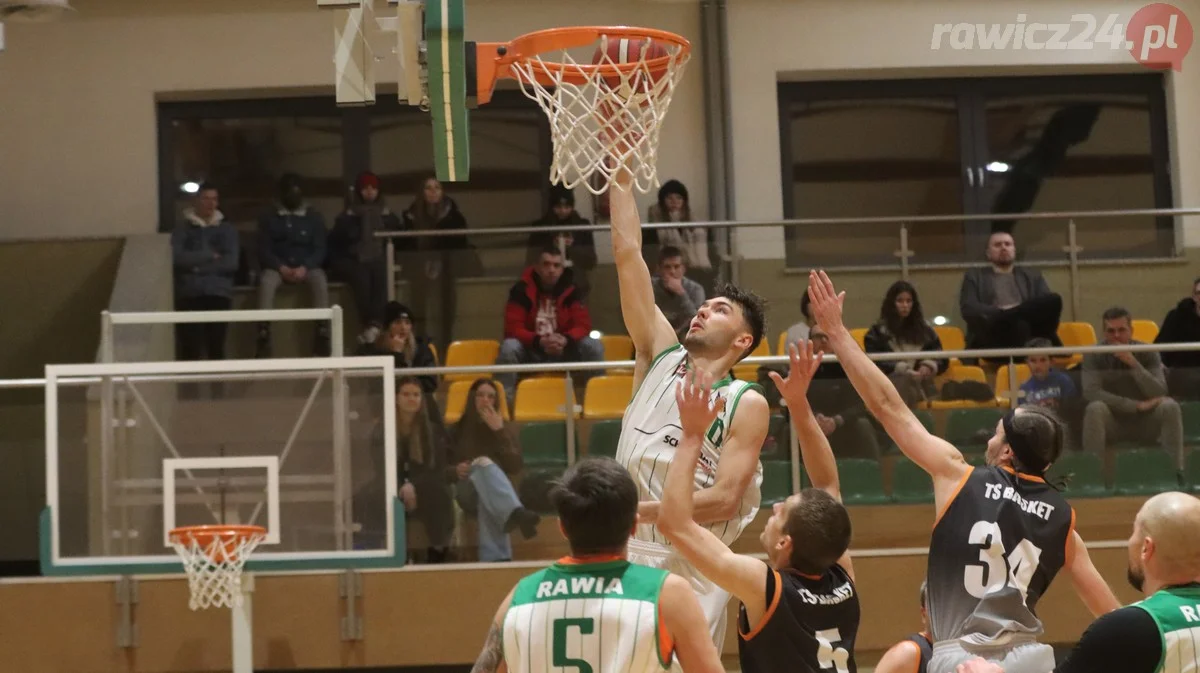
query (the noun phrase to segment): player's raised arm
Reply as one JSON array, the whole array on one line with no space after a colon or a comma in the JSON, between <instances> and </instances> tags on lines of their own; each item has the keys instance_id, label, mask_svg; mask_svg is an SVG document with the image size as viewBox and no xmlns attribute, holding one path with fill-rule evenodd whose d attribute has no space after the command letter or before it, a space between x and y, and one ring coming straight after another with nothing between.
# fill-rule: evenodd
<instances>
[{"instance_id":1,"label":"player's raised arm","mask_svg":"<svg viewBox=\"0 0 1200 673\"><path fill-rule=\"evenodd\" d=\"M634 344L639 363L648 364L655 355L678 342L677 336L669 323L655 304L650 272L642 255L642 235L640 218L631 185L621 179L610 188L611 232L614 260L617 269L621 309L626 329Z\"/></svg>"},{"instance_id":2,"label":"player's raised arm","mask_svg":"<svg viewBox=\"0 0 1200 673\"><path fill-rule=\"evenodd\" d=\"M1065 568L1070 575L1076 593L1095 618L1122 607L1111 588L1103 578L1093 564L1084 542L1077 532L1072 530L1068 543L1067 563Z\"/></svg>"},{"instance_id":3,"label":"player's raised arm","mask_svg":"<svg viewBox=\"0 0 1200 673\"><path fill-rule=\"evenodd\" d=\"M670 574L661 589L659 608L663 624L673 643L675 655L682 669L687 673L724 673L725 669L715 645L704 613L695 593L687 581L676 575Z\"/></svg>"},{"instance_id":4,"label":"player's raised arm","mask_svg":"<svg viewBox=\"0 0 1200 673\"><path fill-rule=\"evenodd\" d=\"M929 432L903 401L890 380L857 344L842 322L842 305L845 293L838 294L826 273L813 271L809 278L810 311L829 338L832 347L847 376L869 410L905 455L919 465L934 478L935 497L939 508L950 499L961 480L970 470L961 453L952 445Z\"/></svg>"},{"instance_id":5,"label":"player's raised arm","mask_svg":"<svg viewBox=\"0 0 1200 673\"><path fill-rule=\"evenodd\" d=\"M704 371L695 371L679 383L676 396L683 433L666 476L657 524L659 531L668 538L677 551L704 576L739 598L745 605L750 623L758 623L766 611L766 581L769 568L761 560L736 554L715 535L693 520L693 496L696 467L705 434L719 413L723 400L714 405L710 403L711 376Z\"/></svg>"},{"instance_id":6,"label":"player's raised arm","mask_svg":"<svg viewBox=\"0 0 1200 673\"><path fill-rule=\"evenodd\" d=\"M485 643L481 652L472 668L470 673L507 673L508 669L504 658L503 647L503 623L515 589L510 591L501 604L490 627Z\"/></svg>"},{"instance_id":7,"label":"player's raised arm","mask_svg":"<svg viewBox=\"0 0 1200 673\"><path fill-rule=\"evenodd\" d=\"M823 354L819 352L814 353L811 342L806 340L789 346L789 371L786 379L773 371L769 374L778 389L790 412L792 424L798 436L802 462L814 488L824 491L838 501L842 501L836 459L827 437L820 428L807 398L809 387L819 367ZM854 580L854 574L848 550L838 562Z\"/></svg>"}]
</instances>

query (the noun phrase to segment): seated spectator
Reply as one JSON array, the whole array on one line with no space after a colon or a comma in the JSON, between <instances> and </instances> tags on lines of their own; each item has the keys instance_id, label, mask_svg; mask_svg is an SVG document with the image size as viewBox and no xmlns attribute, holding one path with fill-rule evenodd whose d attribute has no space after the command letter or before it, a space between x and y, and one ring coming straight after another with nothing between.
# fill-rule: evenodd
<instances>
[{"instance_id":1,"label":"seated spectator","mask_svg":"<svg viewBox=\"0 0 1200 673\"><path fill-rule=\"evenodd\" d=\"M505 313L504 337L496 364L507 364L603 360L603 344L590 336L591 320L589 311L573 282L572 270L563 268L563 254L557 247L548 247L542 251L537 264L527 268L510 291ZM504 385L509 400L515 400L517 374L507 373L495 376ZM575 380L586 380L588 373L578 372Z\"/></svg>"},{"instance_id":2,"label":"seated spectator","mask_svg":"<svg viewBox=\"0 0 1200 673\"><path fill-rule=\"evenodd\" d=\"M1082 386L1087 405L1085 409L1083 435L1084 449L1104 453L1110 440L1160 441L1167 452L1175 458L1181 470L1183 459L1183 438L1181 412L1178 402L1168 397L1164 373L1158 352L1124 352L1086 355L1083 360ZM1132 323L1130 314L1125 308L1113 307L1103 313L1104 345L1141 344L1132 339Z\"/></svg>"},{"instance_id":3,"label":"seated spectator","mask_svg":"<svg viewBox=\"0 0 1200 673\"><path fill-rule=\"evenodd\" d=\"M670 246L665 246L660 250L658 264L658 273L652 280L655 303L679 336L681 343L698 309L706 299L705 290L700 284L686 277L687 268L680 249Z\"/></svg>"},{"instance_id":4,"label":"seated spectator","mask_svg":"<svg viewBox=\"0 0 1200 673\"><path fill-rule=\"evenodd\" d=\"M716 286L719 255L716 251L715 230L710 228L681 226L668 228L644 230L643 244L653 256L659 248L668 246L678 248L682 253L685 264L690 271L692 277L704 287L706 294L711 293ZM658 193L658 202L650 207L647 218L649 223L677 223L684 225L694 221L690 208L688 190L680 181L672 179L663 184ZM647 264L653 268L653 258Z\"/></svg>"},{"instance_id":5,"label":"seated spectator","mask_svg":"<svg viewBox=\"0 0 1200 673\"><path fill-rule=\"evenodd\" d=\"M393 301L386 304L383 317L384 327L373 342L361 345L357 352L359 356L390 355L394 357L397 376L402 375L401 369L420 367L436 367L437 363L428 340L414 334L412 314L408 307L398 302ZM437 390L438 378L434 375L422 375L416 377L425 393L432 394Z\"/></svg>"},{"instance_id":6,"label":"seated spectator","mask_svg":"<svg viewBox=\"0 0 1200 673\"><path fill-rule=\"evenodd\" d=\"M861 458L878 459L880 451L876 429L861 399L847 377L841 365L835 362L821 362L808 391L808 399L821 429L828 439L837 458ZM815 352L830 352L828 336L815 324L809 332Z\"/></svg>"},{"instance_id":7,"label":"seated spectator","mask_svg":"<svg viewBox=\"0 0 1200 673\"><path fill-rule=\"evenodd\" d=\"M802 314L802 319L788 328L785 335L786 343L790 344L798 342L809 338L810 327L813 321L809 311L810 299L807 292L803 292L801 296L800 307Z\"/></svg>"},{"instance_id":8,"label":"seated spectator","mask_svg":"<svg viewBox=\"0 0 1200 673\"><path fill-rule=\"evenodd\" d=\"M933 398L936 394L935 377L944 371L948 364L947 360L933 356L943 348L936 331L926 323L918 296L914 286L904 280L893 283L888 290L881 306L879 319L868 331L864 339L865 350L869 353L883 353L904 352L926 354L919 359L877 361L878 366L890 377L901 396L910 407L921 401Z\"/></svg>"},{"instance_id":9,"label":"seated spectator","mask_svg":"<svg viewBox=\"0 0 1200 673\"><path fill-rule=\"evenodd\" d=\"M444 352L452 337L452 329L457 307L457 279L478 276L482 270L477 253L465 235L440 235L418 237L415 247L408 247L406 253L400 259L403 274L409 285L417 313L425 323L421 328ZM432 175L423 181L420 193L402 216L401 229L408 231L452 231L467 230L468 224L454 199L445 194L442 184ZM438 324L431 324L431 309L436 306L441 310Z\"/></svg>"},{"instance_id":10,"label":"seated spectator","mask_svg":"<svg viewBox=\"0 0 1200 673\"><path fill-rule=\"evenodd\" d=\"M219 193L214 185L205 182L199 187L193 207L184 210L182 221L173 229L171 237L175 275L175 306L178 311L223 311L231 309L234 278L239 258L239 239L237 230L218 209ZM181 360L224 359L227 322L178 324Z\"/></svg>"},{"instance_id":11,"label":"seated spectator","mask_svg":"<svg viewBox=\"0 0 1200 673\"><path fill-rule=\"evenodd\" d=\"M1061 413L1078 394L1075 384L1067 373L1054 367L1049 355L1036 354L1027 356L1025 361L1030 370L1031 377L1019 386L1019 406L1040 406ZM1037 338L1029 341L1024 347L1028 348L1050 348L1054 345L1047 339Z\"/></svg>"},{"instance_id":12,"label":"seated spectator","mask_svg":"<svg viewBox=\"0 0 1200 673\"><path fill-rule=\"evenodd\" d=\"M527 265L535 264L543 249L553 246L563 251L565 267L573 270L576 285L584 294L590 290L590 272L596 267L597 257L592 231L561 231L555 227L586 225L591 223L577 213L574 191L555 183L550 190L550 206L542 218L531 225L542 230L531 233L528 240Z\"/></svg>"},{"instance_id":13,"label":"seated spectator","mask_svg":"<svg viewBox=\"0 0 1200 673\"><path fill-rule=\"evenodd\" d=\"M519 473L523 467L520 449L500 410L499 392L495 382L479 378L470 388L464 413L454 431L454 452L459 458L470 463L469 475L458 486L459 503L469 502L475 506L464 505L464 510L474 510L478 515L479 560L483 562L511 561L513 556L509 533L519 528L526 539L536 537L540 515L522 506L510 477Z\"/></svg>"},{"instance_id":14,"label":"seated spectator","mask_svg":"<svg viewBox=\"0 0 1200 673\"><path fill-rule=\"evenodd\" d=\"M260 217L258 250L262 269L259 282L258 309L273 309L276 292L283 283L294 284L305 283L310 287L313 307L329 308L328 282L323 267L325 261L327 233L322 215L305 203L299 175L285 174L279 182L279 203L271 210ZM328 356L330 348L330 327L328 321L318 321L315 348L318 356ZM259 325L256 357L270 357L271 345L270 324L265 322Z\"/></svg>"},{"instance_id":15,"label":"seated spectator","mask_svg":"<svg viewBox=\"0 0 1200 673\"><path fill-rule=\"evenodd\" d=\"M383 324L384 305L387 301L387 272L383 242L374 236L378 232L399 229L400 219L387 208L380 194L378 176L368 171L359 175L354 186L352 200L346 211L338 216L328 238L328 263L332 279L349 284L358 312L362 329L360 343L370 343L376 339Z\"/></svg>"},{"instance_id":16,"label":"seated spectator","mask_svg":"<svg viewBox=\"0 0 1200 673\"><path fill-rule=\"evenodd\" d=\"M1160 331L1155 340L1156 344L1177 343L1191 343L1200 342L1200 277L1194 281L1191 296L1181 300L1163 319ZM1165 352L1161 354L1161 359L1167 370L1168 389L1171 395L1179 399L1194 399L1200 396L1200 351L1185 351Z\"/></svg>"},{"instance_id":17,"label":"seated spectator","mask_svg":"<svg viewBox=\"0 0 1200 673\"><path fill-rule=\"evenodd\" d=\"M1061 345L1057 332L1062 306L1061 297L1051 291L1039 270L1015 265L1015 243L1010 233L996 230L989 238L986 256L991 266L970 269L965 273L960 292L960 311L967 324L967 347L973 349L1019 348L1033 338L1046 338L1056 346Z\"/></svg>"},{"instance_id":18,"label":"seated spectator","mask_svg":"<svg viewBox=\"0 0 1200 673\"><path fill-rule=\"evenodd\" d=\"M455 461L452 456L448 437L433 399L423 394L421 385L412 377L402 377L397 381L396 404L397 470L398 495L408 515L421 522L429 544L426 554L428 563L442 563L449 560L449 548L455 524L451 485L469 473L471 463ZM374 489L382 489L383 465L376 465L376 478L361 490L372 495ZM366 532L386 525L386 521L361 521L362 513L355 516ZM379 425L376 442L382 442L382 425ZM370 495L364 495L363 502L374 502Z\"/></svg>"}]
</instances>

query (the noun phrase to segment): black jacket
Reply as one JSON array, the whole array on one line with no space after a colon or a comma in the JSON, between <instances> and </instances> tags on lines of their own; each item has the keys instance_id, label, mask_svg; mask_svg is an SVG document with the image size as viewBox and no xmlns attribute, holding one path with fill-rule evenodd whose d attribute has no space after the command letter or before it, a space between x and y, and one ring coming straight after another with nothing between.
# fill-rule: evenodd
<instances>
[{"instance_id":1,"label":"black jacket","mask_svg":"<svg viewBox=\"0 0 1200 673\"><path fill-rule=\"evenodd\" d=\"M1196 302L1190 297L1180 301L1175 308L1168 312L1162 323L1159 333L1155 340L1156 344L1200 342L1200 316L1197 312ZM1163 364L1169 367L1189 368L1200 367L1200 351L1180 351L1176 352L1165 352L1161 354Z\"/></svg>"}]
</instances>

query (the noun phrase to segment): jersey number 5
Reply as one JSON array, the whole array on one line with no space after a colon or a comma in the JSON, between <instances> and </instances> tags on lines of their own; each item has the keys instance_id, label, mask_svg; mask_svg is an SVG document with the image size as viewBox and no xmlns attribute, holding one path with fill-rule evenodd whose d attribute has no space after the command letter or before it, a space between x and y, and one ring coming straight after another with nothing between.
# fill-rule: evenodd
<instances>
[{"instance_id":1,"label":"jersey number 5","mask_svg":"<svg viewBox=\"0 0 1200 673\"><path fill-rule=\"evenodd\" d=\"M589 663L581 659L568 658L567 653L567 639L568 629L574 627L578 628L581 635L589 635L594 632L595 626L593 618L560 618L553 621L552 665L556 668L573 668L580 673L593 673L593 668Z\"/></svg>"},{"instance_id":2,"label":"jersey number 5","mask_svg":"<svg viewBox=\"0 0 1200 673\"><path fill-rule=\"evenodd\" d=\"M839 629L833 628L815 632L815 637L819 645L817 655L818 663L821 669L833 668L838 673L848 673L849 652L841 647L834 647L835 644L839 644L841 640Z\"/></svg>"},{"instance_id":3,"label":"jersey number 5","mask_svg":"<svg viewBox=\"0 0 1200 673\"><path fill-rule=\"evenodd\" d=\"M1027 596L1028 587L1040 559L1041 549L1027 539L1022 539L1009 553L1005 548L999 527L995 522L979 521L972 528L969 534L969 543L983 546L979 553L981 565L970 565L965 570L964 584L966 589L972 596L979 598L1010 585L1018 589L1024 601Z\"/></svg>"}]
</instances>

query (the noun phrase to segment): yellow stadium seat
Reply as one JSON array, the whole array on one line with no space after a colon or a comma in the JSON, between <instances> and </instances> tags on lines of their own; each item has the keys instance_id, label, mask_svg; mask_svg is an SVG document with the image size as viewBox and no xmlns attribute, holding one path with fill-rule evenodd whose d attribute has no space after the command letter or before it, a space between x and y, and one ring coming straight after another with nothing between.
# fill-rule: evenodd
<instances>
[{"instance_id":1,"label":"yellow stadium seat","mask_svg":"<svg viewBox=\"0 0 1200 673\"><path fill-rule=\"evenodd\" d=\"M631 338L625 335L606 335L599 337L604 349L604 361L626 361L634 359L634 347ZM632 369L627 367L608 368L607 374L626 375L632 374Z\"/></svg>"},{"instance_id":2,"label":"yellow stadium seat","mask_svg":"<svg viewBox=\"0 0 1200 673\"><path fill-rule=\"evenodd\" d=\"M733 367L733 373L735 378L752 382L757 380L757 370L760 365L756 364L744 364ZM767 339L761 339L757 347L752 352L749 357L762 357L771 355L769 345Z\"/></svg>"},{"instance_id":3,"label":"yellow stadium seat","mask_svg":"<svg viewBox=\"0 0 1200 673\"><path fill-rule=\"evenodd\" d=\"M445 363L446 367L476 366L494 364L499 354L500 343L495 340L462 340L452 342L449 347ZM444 376L447 381L471 381L488 375L482 373L472 374L457 373Z\"/></svg>"},{"instance_id":4,"label":"yellow stadium seat","mask_svg":"<svg viewBox=\"0 0 1200 673\"><path fill-rule=\"evenodd\" d=\"M1060 322L1057 334L1064 346L1089 346L1098 344L1094 328L1090 323L1080 322ZM1082 362L1082 354L1075 354L1065 357L1060 356L1055 358L1056 364L1064 368L1074 367Z\"/></svg>"},{"instance_id":5,"label":"yellow stadium seat","mask_svg":"<svg viewBox=\"0 0 1200 673\"><path fill-rule=\"evenodd\" d=\"M869 330L869 328L854 328L849 331L861 349L865 350L865 337Z\"/></svg>"},{"instance_id":6,"label":"yellow stadium seat","mask_svg":"<svg viewBox=\"0 0 1200 673\"><path fill-rule=\"evenodd\" d=\"M950 351L959 351L966 350L965 335L962 329L956 326L944 325L942 326L934 326L933 328L939 339L943 350ZM949 359L949 366L960 366L962 363L960 359L956 357Z\"/></svg>"},{"instance_id":7,"label":"yellow stadium seat","mask_svg":"<svg viewBox=\"0 0 1200 673\"><path fill-rule=\"evenodd\" d=\"M587 419L621 419L631 399L633 392L633 377L629 375L595 376L588 381L585 391L583 409L583 417Z\"/></svg>"},{"instance_id":8,"label":"yellow stadium seat","mask_svg":"<svg viewBox=\"0 0 1200 673\"><path fill-rule=\"evenodd\" d=\"M517 387L513 418L517 422L565 420L567 399L566 386L566 379L562 377L538 377L521 380ZM573 414L578 418L579 414L576 409Z\"/></svg>"},{"instance_id":9,"label":"yellow stadium seat","mask_svg":"<svg viewBox=\"0 0 1200 673\"><path fill-rule=\"evenodd\" d=\"M468 400L468 394L475 380L458 380L451 383L448 389L445 405L444 420L446 424L458 423L465 411ZM495 386L498 392L501 412L504 418L509 418L509 408L504 387L496 381ZM487 378L485 375L479 378Z\"/></svg>"},{"instance_id":10,"label":"yellow stadium seat","mask_svg":"<svg viewBox=\"0 0 1200 673\"><path fill-rule=\"evenodd\" d=\"M1132 339L1146 343L1153 343L1159 332L1159 327L1156 321L1141 319L1132 321Z\"/></svg>"},{"instance_id":11,"label":"yellow stadium seat","mask_svg":"<svg viewBox=\"0 0 1200 673\"><path fill-rule=\"evenodd\" d=\"M1018 399L1015 395L1019 390L1014 391L1010 389L1010 382L1009 365L1002 365L997 372L995 390L998 404L1002 406L1012 406L1012 399ZM1018 388L1032 376L1028 365L1024 364L1017 364L1015 369L1016 379L1016 385Z\"/></svg>"}]
</instances>

